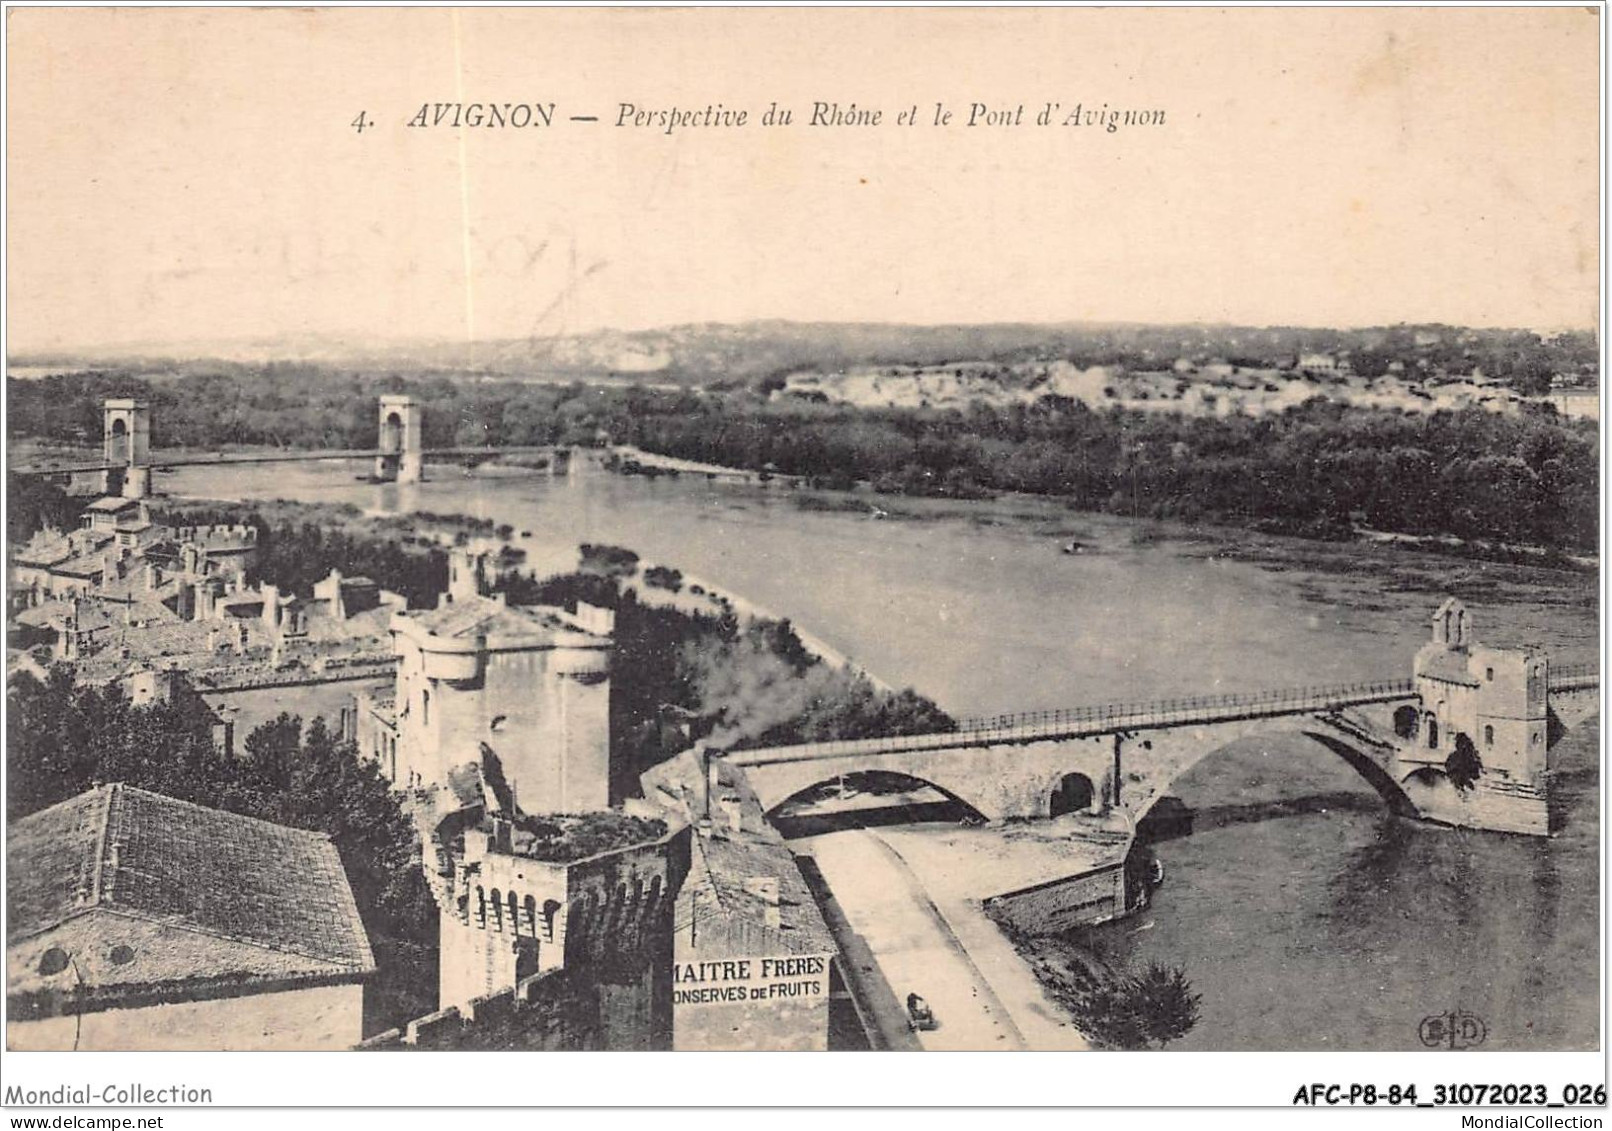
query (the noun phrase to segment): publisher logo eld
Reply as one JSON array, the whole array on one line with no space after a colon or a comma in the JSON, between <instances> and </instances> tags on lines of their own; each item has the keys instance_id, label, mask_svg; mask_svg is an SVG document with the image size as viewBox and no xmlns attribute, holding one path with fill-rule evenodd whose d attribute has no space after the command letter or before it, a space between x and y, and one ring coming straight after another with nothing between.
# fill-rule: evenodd
<instances>
[{"instance_id":1,"label":"publisher logo eld","mask_svg":"<svg viewBox=\"0 0 1612 1131\"><path fill-rule=\"evenodd\" d=\"M1430 1048L1444 1047L1453 1050L1470 1048L1482 1045L1487 1038L1487 1027L1483 1020L1469 1011L1459 1010L1443 1014L1433 1015L1424 1018L1419 1025L1419 1036L1423 1045Z\"/></svg>"}]
</instances>

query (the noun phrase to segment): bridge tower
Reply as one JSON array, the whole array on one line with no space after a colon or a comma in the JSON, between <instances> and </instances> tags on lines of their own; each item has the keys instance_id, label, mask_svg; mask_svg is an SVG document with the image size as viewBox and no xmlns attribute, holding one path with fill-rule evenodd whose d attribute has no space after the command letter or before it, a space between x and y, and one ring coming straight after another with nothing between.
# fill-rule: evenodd
<instances>
[{"instance_id":1,"label":"bridge tower","mask_svg":"<svg viewBox=\"0 0 1612 1131\"><path fill-rule=\"evenodd\" d=\"M423 479L423 407L410 395L391 394L381 396L379 404L379 439L374 478L380 482L417 483Z\"/></svg>"},{"instance_id":2,"label":"bridge tower","mask_svg":"<svg viewBox=\"0 0 1612 1131\"><path fill-rule=\"evenodd\" d=\"M129 498L144 498L149 495L151 480L150 455L150 408L147 402L131 399L107 399L103 404L104 438L103 454L105 462L116 467L122 474L122 495ZM102 490L110 491L111 481L118 472L108 471Z\"/></svg>"},{"instance_id":3,"label":"bridge tower","mask_svg":"<svg viewBox=\"0 0 1612 1131\"><path fill-rule=\"evenodd\" d=\"M1414 672L1420 708L1413 733L1405 735L1397 757L1405 782L1427 787L1426 796L1412 796L1427 817L1467 826L1540 835L1548 834L1548 796L1550 760L1548 658L1535 647L1500 649L1477 644L1469 613L1458 599L1449 598L1432 617L1432 639L1416 654Z\"/></svg>"}]
</instances>

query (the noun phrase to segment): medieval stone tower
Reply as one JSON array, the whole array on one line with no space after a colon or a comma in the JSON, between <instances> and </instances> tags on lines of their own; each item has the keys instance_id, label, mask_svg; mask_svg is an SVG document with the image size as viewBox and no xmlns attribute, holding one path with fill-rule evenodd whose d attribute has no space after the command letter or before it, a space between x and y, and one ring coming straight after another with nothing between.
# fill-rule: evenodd
<instances>
[{"instance_id":1,"label":"medieval stone tower","mask_svg":"<svg viewBox=\"0 0 1612 1131\"><path fill-rule=\"evenodd\" d=\"M1548 833L1547 805L1550 737L1548 660L1541 650L1531 647L1501 649L1477 644L1469 612L1453 597L1442 604L1432 617L1432 638L1416 655L1414 673L1421 704L1414 731L1400 750L1398 760L1410 783L1426 787L1425 815L1458 824L1536 834Z\"/></svg>"},{"instance_id":2,"label":"medieval stone tower","mask_svg":"<svg viewBox=\"0 0 1612 1131\"><path fill-rule=\"evenodd\" d=\"M614 620L612 612L580 604L575 614L556 608L510 606L485 592L488 580L485 557L458 549L450 560L450 589L435 611L398 614L391 623L399 665L396 683L397 783L404 787L447 786L457 767L494 761L524 814L581 813L607 809L612 803L609 727L610 673Z\"/></svg>"},{"instance_id":3,"label":"medieval stone tower","mask_svg":"<svg viewBox=\"0 0 1612 1131\"><path fill-rule=\"evenodd\" d=\"M143 498L149 496L151 483L150 452L150 408L147 402L130 399L107 399L103 405L104 441L103 453L105 462L120 469L122 477L122 495L131 498ZM120 472L107 472L108 482ZM110 490L109 482L103 486L103 490Z\"/></svg>"},{"instance_id":4,"label":"medieval stone tower","mask_svg":"<svg viewBox=\"0 0 1612 1131\"><path fill-rule=\"evenodd\" d=\"M409 395L382 395L379 405L379 453L376 459L374 478L381 482L416 483L423 479L423 407Z\"/></svg>"},{"instance_id":5,"label":"medieval stone tower","mask_svg":"<svg viewBox=\"0 0 1612 1131\"><path fill-rule=\"evenodd\" d=\"M397 785L410 791L410 806L422 838L424 872L440 910L439 1000L443 1007L467 1004L576 964L584 965L609 1047L646 1047L651 1034L666 1031L673 900L688 866L688 839L659 819L632 817L615 807L609 720L614 613L580 603L576 609L513 606L491 593L487 555L460 548L451 554L448 589L436 610L397 613L390 624L399 661L393 704Z\"/></svg>"}]
</instances>

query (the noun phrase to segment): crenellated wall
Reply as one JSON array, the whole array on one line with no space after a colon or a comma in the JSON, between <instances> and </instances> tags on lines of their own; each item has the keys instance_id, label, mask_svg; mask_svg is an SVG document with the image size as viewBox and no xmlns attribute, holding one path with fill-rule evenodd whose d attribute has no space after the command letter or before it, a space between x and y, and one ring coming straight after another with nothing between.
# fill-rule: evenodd
<instances>
[{"instance_id":1,"label":"crenellated wall","mask_svg":"<svg viewBox=\"0 0 1612 1131\"><path fill-rule=\"evenodd\" d=\"M472 829L465 832L465 850L445 861L451 871L435 885L441 907L441 974L439 1000L449 1006L504 989L531 975L584 965L607 979L631 978L670 950L671 910L688 868L688 830L685 826L652 840L568 862L541 861L511 854L499 846L499 834Z\"/></svg>"},{"instance_id":2,"label":"crenellated wall","mask_svg":"<svg viewBox=\"0 0 1612 1131\"><path fill-rule=\"evenodd\" d=\"M480 997L409 1022L406 1026L377 1034L355 1047L368 1051L398 1050L651 1051L670 1048L669 1034L656 1002L663 992L647 969L628 982L602 983L579 972L555 971L523 979L516 987Z\"/></svg>"}]
</instances>

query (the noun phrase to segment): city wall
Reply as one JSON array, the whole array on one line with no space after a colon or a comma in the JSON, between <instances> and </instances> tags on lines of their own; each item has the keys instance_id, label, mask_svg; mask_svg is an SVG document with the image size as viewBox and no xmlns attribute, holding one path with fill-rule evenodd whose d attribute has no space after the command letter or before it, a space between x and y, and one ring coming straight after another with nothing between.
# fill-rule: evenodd
<instances>
[{"instance_id":1,"label":"city wall","mask_svg":"<svg viewBox=\"0 0 1612 1131\"><path fill-rule=\"evenodd\" d=\"M326 1051L350 1048L362 1035L362 984L345 984L188 1002L178 1002L9 1022L6 1044L9 1050L148 1051Z\"/></svg>"}]
</instances>

